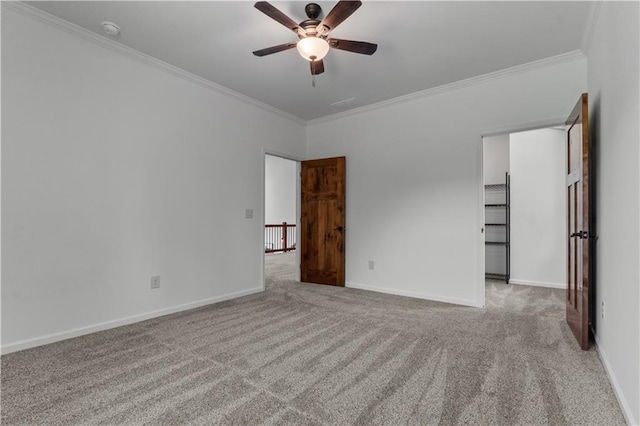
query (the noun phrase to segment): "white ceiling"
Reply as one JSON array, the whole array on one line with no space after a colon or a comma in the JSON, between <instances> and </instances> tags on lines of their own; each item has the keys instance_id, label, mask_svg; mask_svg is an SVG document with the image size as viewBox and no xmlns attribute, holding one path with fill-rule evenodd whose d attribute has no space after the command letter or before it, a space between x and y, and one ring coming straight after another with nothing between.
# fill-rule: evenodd
<instances>
[{"instance_id":1,"label":"white ceiling","mask_svg":"<svg viewBox=\"0 0 640 426\"><path fill-rule=\"evenodd\" d=\"M378 43L378 50L372 57L332 49L325 59L325 73L316 77L316 87L312 88L309 64L294 49L260 58L253 55L251 51L296 40L295 34L253 7L253 2L239 1L150 2L144 1L48 1L27 3L51 14L102 35L101 22L106 20L116 22L123 31L113 40L305 120L314 119L343 111L330 104L356 97L360 107L465 79L581 49L593 2L568 1L501 2L415 1L365 1L361 7L330 35L334 37ZM304 8L306 1L273 1L274 5L298 23L306 18ZM336 2L319 1L326 15Z\"/></svg>"}]
</instances>

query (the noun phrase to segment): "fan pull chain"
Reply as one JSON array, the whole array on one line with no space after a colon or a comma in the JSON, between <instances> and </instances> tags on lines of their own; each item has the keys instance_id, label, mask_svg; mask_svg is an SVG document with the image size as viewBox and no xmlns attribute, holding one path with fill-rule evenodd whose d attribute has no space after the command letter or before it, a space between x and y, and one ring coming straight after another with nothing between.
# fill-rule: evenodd
<instances>
[{"instance_id":1,"label":"fan pull chain","mask_svg":"<svg viewBox=\"0 0 640 426\"><path fill-rule=\"evenodd\" d=\"M316 58L316 56L310 56L311 62L310 61L310 66L312 78L312 87L314 88L316 87L315 80L315 74L316 74L315 70L316 62L315 64Z\"/></svg>"}]
</instances>

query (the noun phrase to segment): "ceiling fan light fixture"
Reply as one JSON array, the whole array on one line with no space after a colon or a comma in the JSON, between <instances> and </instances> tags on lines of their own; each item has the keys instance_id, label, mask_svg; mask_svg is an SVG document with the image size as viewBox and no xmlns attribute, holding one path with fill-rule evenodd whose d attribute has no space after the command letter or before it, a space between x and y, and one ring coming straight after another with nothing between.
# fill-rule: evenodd
<instances>
[{"instance_id":1,"label":"ceiling fan light fixture","mask_svg":"<svg viewBox=\"0 0 640 426\"><path fill-rule=\"evenodd\" d=\"M313 36L309 36L304 38L297 42L297 49L301 56L305 59L309 61L316 61L321 60L325 57L329 50L329 46L328 42L324 39L317 37Z\"/></svg>"}]
</instances>

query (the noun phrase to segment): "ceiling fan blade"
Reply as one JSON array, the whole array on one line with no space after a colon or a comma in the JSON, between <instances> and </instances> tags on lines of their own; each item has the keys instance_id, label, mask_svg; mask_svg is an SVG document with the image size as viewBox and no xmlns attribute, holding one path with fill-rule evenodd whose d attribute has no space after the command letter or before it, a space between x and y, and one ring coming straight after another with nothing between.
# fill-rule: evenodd
<instances>
[{"instance_id":1,"label":"ceiling fan blade","mask_svg":"<svg viewBox=\"0 0 640 426\"><path fill-rule=\"evenodd\" d=\"M346 40L333 38L329 38L327 41L331 47L336 49L343 50L356 53L371 55L376 52L377 48L377 44L370 43L366 42Z\"/></svg>"},{"instance_id":2,"label":"ceiling fan blade","mask_svg":"<svg viewBox=\"0 0 640 426\"><path fill-rule=\"evenodd\" d=\"M318 27L320 34L318 35L325 35L332 31L352 14L362 5L361 1L340 0L328 14L327 14Z\"/></svg>"},{"instance_id":3,"label":"ceiling fan blade","mask_svg":"<svg viewBox=\"0 0 640 426\"><path fill-rule=\"evenodd\" d=\"M258 50L253 52L254 55L260 57L276 53L294 48L298 44L295 42L287 43Z\"/></svg>"},{"instance_id":4,"label":"ceiling fan blade","mask_svg":"<svg viewBox=\"0 0 640 426\"><path fill-rule=\"evenodd\" d=\"M324 65L323 60L316 60L310 62L311 72L312 75L316 75L320 74L324 72Z\"/></svg>"},{"instance_id":5,"label":"ceiling fan blade","mask_svg":"<svg viewBox=\"0 0 640 426\"><path fill-rule=\"evenodd\" d=\"M281 24L293 31L298 33L300 29L298 24L278 9L266 1L259 1L255 3L254 7Z\"/></svg>"}]
</instances>

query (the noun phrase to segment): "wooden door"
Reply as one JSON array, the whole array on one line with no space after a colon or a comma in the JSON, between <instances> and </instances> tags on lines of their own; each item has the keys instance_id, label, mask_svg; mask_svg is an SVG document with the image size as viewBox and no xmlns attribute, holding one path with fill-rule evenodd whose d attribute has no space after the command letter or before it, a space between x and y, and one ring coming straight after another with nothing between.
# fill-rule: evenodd
<instances>
[{"instance_id":1,"label":"wooden door","mask_svg":"<svg viewBox=\"0 0 640 426\"><path fill-rule=\"evenodd\" d=\"M567 175L568 227L568 261L566 303L566 320L582 349L589 349L589 308L590 264L596 259L590 258L590 241L593 236L590 217L590 206L592 202L590 195L590 154L588 119L588 97L585 92L581 97L567 121L567 161L568 171Z\"/></svg>"},{"instance_id":2,"label":"wooden door","mask_svg":"<svg viewBox=\"0 0 640 426\"><path fill-rule=\"evenodd\" d=\"M305 282L340 286L344 286L345 280L345 175L345 157L339 157L316 160L303 161L301 168L301 281Z\"/></svg>"}]
</instances>

